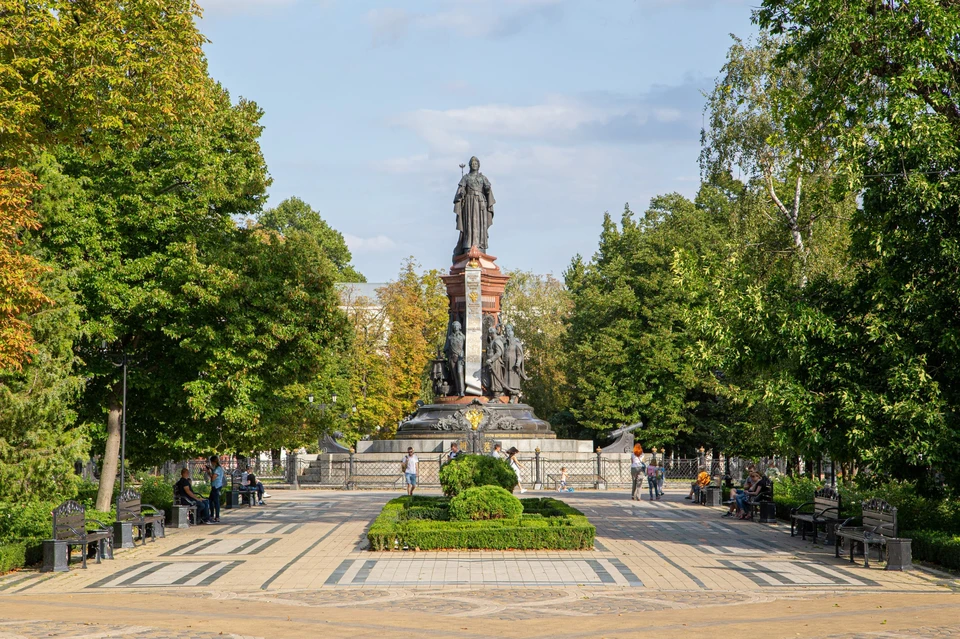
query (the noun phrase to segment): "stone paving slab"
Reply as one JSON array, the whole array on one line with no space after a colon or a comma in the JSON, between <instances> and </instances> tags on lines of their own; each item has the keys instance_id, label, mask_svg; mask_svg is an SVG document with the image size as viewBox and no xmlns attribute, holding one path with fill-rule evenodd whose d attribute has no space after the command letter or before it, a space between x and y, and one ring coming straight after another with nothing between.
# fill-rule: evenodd
<instances>
[{"instance_id":1,"label":"stone paving slab","mask_svg":"<svg viewBox=\"0 0 960 639\"><path fill-rule=\"evenodd\" d=\"M224 510L223 524L168 531L166 539L116 553L116 559L54 576L27 571L0 578L0 636L41 637L53 617L36 617L36 610L55 612L70 601L99 602L123 611L139 606L133 625L64 626L64 637L124 636L128 632L151 638L207 635L173 632L165 616L180 610L179 601L193 611L227 609L259 627L256 633L226 622L219 629L246 636L280 637L273 617L303 622L302 636L312 636L315 615L343 615L337 623L344 636L383 636L378 624L390 625L393 619L468 619L510 622L589 619L606 622L623 615L664 613L663 628L670 628L670 613L713 615L715 620L749 610L790 614L795 608L837 602L827 613L835 617L848 601L862 601L865 592L878 601L891 597L933 601L949 595L942 619L943 628L960 628L960 601L952 603L960 582L917 571L890 572L834 558L832 549L789 537L789 526L721 519L722 510L689 504L678 491L657 502L632 502L623 494L583 491L562 498L586 513L598 529L595 551L366 552L365 529L395 492L289 492L274 495L265 507ZM953 636L923 617L908 627L897 617L899 636ZM880 637L888 629L836 626L809 636ZM754 629L763 616L746 614L742 623ZM39 602L32 615L16 614L20 608ZM422 621L396 621L403 627L420 627ZM862 615L882 615L864 605Z\"/></svg>"}]
</instances>

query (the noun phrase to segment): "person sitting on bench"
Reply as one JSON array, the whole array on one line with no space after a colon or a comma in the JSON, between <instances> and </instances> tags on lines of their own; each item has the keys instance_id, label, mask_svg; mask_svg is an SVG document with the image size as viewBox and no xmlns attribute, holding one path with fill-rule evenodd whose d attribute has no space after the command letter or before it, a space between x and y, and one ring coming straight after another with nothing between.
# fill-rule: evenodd
<instances>
[{"instance_id":1,"label":"person sitting on bench","mask_svg":"<svg viewBox=\"0 0 960 639\"><path fill-rule=\"evenodd\" d=\"M691 490L689 495L684 499L691 500L700 501L700 494L709 484L711 480L709 475L706 471L704 466L699 468L699 473L696 480L691 483Z\"/></svg>"},{"instance_id":2,"label":"person sitting on bench","mask_svg":"<svg viewBox=\"0 0 960 639\"><path fill-rule=\"evenodd\" d=\"M204 498L194 493L189 475L189 471L186 467L181 470L181 477L174 487L174 495L185 505L197 507L197 524L205 524L210 523L210 514L208 501Z\"/></svg>"},{"instance_id":3,"label":"person sitting on bench","mask_svg":"<svg viewBox=\"0 0 960 639\"><path fill-rule=\"evenodd\" d=\"M736 498L738 515L740 519L753 518L753 510L748 500L768 492L772 482L769 478L754 470L749 477L753 480L753 484L750 489L746 490Z\"/></svg>"},{"instance_id":4,"label":"person sitting on bench","mask_svg":"<svg viewBox=\"0 0 960 639\"><path fill-rule=\"evenodd\" d=\"M759 475L756 472L755 467L751 464L748 468L748 475L744 482L742 489L730 488L729 501L724 502L730 506L728 510L722 517L731 517L735 514L740 514L739 502L747 490L750 490L759 479Z\"/></svg>"},{"instance_id":5,"label":"person sitting on bench","mask_svg":"<svg viewBox=\"0 0 960 639\"><path fill-rule=\"evenodd\" d=\"M264 505L263 498L265 495L263 484L257 480L254 474L248 472L247 477L247 482L246 486L250 489L256 490L258 505Z\"/></svg>"}]
</instances>

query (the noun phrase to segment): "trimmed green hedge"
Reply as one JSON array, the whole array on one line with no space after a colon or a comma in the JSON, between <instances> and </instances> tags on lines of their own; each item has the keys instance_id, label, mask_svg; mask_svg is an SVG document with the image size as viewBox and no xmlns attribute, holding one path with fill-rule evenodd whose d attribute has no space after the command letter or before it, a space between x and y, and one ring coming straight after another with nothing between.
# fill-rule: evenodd
<instances>
[{"instance_id":1,"label":"trimmed green hedge","mask_svg":"<svg viewBox=\"0 0 960 639\"><path fill-rule=\"evenodd\" d=\"M523 511L523 507L518 499L506 490L498 486L487 485L466 489L451 499L449 509L449 519L455 521L485 520L498 519L518 519Z\"/></svg>"},{"instance_id":2,"label":"trimmed green hedge","mask_svg":"<svg viewBox=\"0 0 960 639\"><path fill-rule=\"evenodd\" d=\"M926 530L919 530L915 531L904 531L899 535L912 540L911 547L912 557L917 560L926 561L948 568L960 570L960 536L938 531Z\"/></svg>"},{"instance_id":3,"label":"trimmed green hedge","mask_svg":"<svg viewBox=\"0 0 960 639\"><path fill-rule=\"evenodd\" d=\"M27 545L24 543L12 543L10 544L0 545L0 574L8 572L15 569L22 568L26 563L26 555Z\"/></svg>"},{"instance_id":4,"label":"trimmed green hedge","mask_svg":"<svg viewBox=\"0 0 960 639\"><path fill-rule=\"evenodd\" d=\"M427 550L452 549L544 549L583 550L592 548L596 530L582 513L562 502L551 498L520 500L525 512L518 518L477 521L454 521L422 518L428 509L433 509L435 515L444 513L449 517L449 499L443 498L419 497L415 498L402 497L389 501L368 531L368 540L372 551L397 550L404 548ZM415 510L418 516L407 517L405 510Z\"/></svg>"},{"instance_id":5,"label":"trimmed green hedge","mask_svg":"<svg viewBox=\"0 0 960 639\"><path fill-rule=\"evenodd\" d=\"M481 455L461 455L443 466L440 470L439 479L445 496L452 497L469 488L487 485L499 486L508 491L512 491L517 483L516 475L505 460Z\"/></svg>"},{"instance_id":6,"label":"trimmed green hedge","mask_svg":"<svg viewBox=\"0 0 960 639\"><path fill-rule=\"evenodd\" d=\"M838 487L842 498L842 517L860 517L862 501L876 498L885 500L898 510L898 526L901 531L908 530L940 531L960 535L960 501L953 499L938 499L923 497L916 494L914 486L910 483L892 481L875 487L862 489L843 486ZM819 484L805 478L780 477L775 483L774 499L778 518L788 520L791 509L813 500L813 495Z\"/></svg>"}]
</instances>

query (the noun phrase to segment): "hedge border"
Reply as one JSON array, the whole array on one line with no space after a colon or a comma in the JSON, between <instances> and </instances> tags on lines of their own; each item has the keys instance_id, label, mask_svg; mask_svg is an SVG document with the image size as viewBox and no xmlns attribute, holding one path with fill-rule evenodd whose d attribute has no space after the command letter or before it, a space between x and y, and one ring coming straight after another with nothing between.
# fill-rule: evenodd
<instances>
[{"instance_id":1,"label":"hedge border","mask_svg":"<svg viewBox=\"0 0 960 639\"><path fill-rule=\"evenodd\" d=\"M585 550L593 548L596 530L583 513L558 500L551 498L535 498L520 500L525 510L519 519L500 519L480 521L446 521L434 519L405 518L404 511L410 507L421 509L442 509L450 500L440 497L399 497L388 502L369 528L367 536L371 551L390 551L404 548L424 550Z\"/></svg>"},{"instance_id":2,"label":"hedge border","mask_svg":"<svg viewBox=\"0 0 960 639\"><path fill-rule=\"evenodd\" d=\"M0 574L6 573L16 569L22 568L26 563L27 543L9 543L0 545Z\"/></svg>"}]
</instances>

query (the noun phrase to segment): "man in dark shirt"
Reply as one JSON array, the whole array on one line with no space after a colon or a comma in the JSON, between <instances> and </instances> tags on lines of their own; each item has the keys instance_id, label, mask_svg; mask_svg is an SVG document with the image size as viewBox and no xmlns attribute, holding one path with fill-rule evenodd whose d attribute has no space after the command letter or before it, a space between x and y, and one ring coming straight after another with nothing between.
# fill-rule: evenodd
<instances>
[{"instance_id":1,"label":"man in dark shirt","mask_svg":"<svg viewBox=\"0 0 960 639\"><path fill-rule=\"evenodd\" d=\"M174 486L174 496L183 504L197 507L197 524L205 524L209 523L209 506L207 500L195 494L192 489L192 485L187 467L181 470L181 478Z\"/></svg>"}]
</instances>

